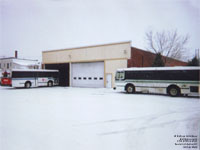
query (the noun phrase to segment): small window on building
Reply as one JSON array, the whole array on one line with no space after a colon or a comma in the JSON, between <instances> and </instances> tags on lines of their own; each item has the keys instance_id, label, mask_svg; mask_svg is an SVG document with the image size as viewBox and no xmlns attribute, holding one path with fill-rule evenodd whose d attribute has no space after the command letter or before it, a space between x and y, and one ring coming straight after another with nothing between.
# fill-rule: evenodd
<instances>
[{"instance_id":1,"label":"small window on building","mask_svg":"<svg viewBox=\"0 0 200 150\"><path fill-rule=\"evenodd\" d=\"M76 80L78 78L75 77L72 79Z\"/></svg>"},{"instance_id":2,"label":"small window on building","mask_svg":"<svg viewBox=\"0 0 200 150\"><path fill-rule=\"evenodd\" d=\"M97 80L97 77L94 77L94 80Z\"/></svg>"},{"instance_id":3,"label":"small window on building","mask_svg":"<svg viewBox=\"0 0 200 150\"><path fill-rule=\"evenodd\" d=\"M85 77L82 79L86 80L88 78Z\"/></svg>"},{"instance_id":4,"label":"small window on building","mask_svg":"<svg viewBox=\"0 0 200 150\"><path fill-rule=\"evenodd\" d=\"M1 68L1 62L0 64L0 70Z\"/></svg>"},{"instance_id":5,"label":"small window on building","mask_svg":"<svg viewBox=\"0 0 200 150\"><path fill-rule=\"evenodd\" d=\"M99 80L103 80L103 77L100 77Z\"/></svg>"},{"instance_id":6,"label":"small window on building","mask_svg":"<svg viewBox=\"0 0 200 150\"><path fill-rule=\"evenodd\" d=\"M7 63L7 69L9 69L9 63Z\"/></svg>"},{"instance_id":7,"label":"small window on building","mask_svg":"<svg viewBox=\"0 0 200 150\"><path fill-rule=\"evenodd\" d=\"M77 79L81 80L83 78L80 77Z\"/></svg>"},{"instance_id":8,"label":"small window on building","mask_svg":"<svg viewBox=\"0 0 200 150\"><path fill-rule=\"evenodd\" d=\"M88 77L88 80L92 80L92 77Z\"/></svg>"}]
</instances>

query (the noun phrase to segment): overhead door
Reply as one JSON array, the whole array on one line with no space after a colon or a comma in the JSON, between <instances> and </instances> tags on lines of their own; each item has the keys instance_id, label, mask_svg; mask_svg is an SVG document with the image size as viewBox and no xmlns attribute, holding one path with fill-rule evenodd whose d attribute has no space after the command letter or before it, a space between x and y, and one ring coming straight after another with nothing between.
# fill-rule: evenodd
<instances>
[{"instance_id":1,"label":"overhead door","mask_svg":"<svg viewBox=\"0 0 200 150\"><path fill-rule=\"evenodd\" d=\"M70 84L74 87L104 87L104 62L94 62L92 63L72 63L71 68L71 80L72 84Z\"/></svg>"}]
</instances>

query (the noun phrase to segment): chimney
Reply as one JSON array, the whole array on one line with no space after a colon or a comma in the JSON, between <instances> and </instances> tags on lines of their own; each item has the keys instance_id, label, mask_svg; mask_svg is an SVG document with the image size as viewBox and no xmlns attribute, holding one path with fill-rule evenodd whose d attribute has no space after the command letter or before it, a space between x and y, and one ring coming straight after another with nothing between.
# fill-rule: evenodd
<instances>
[{"instance_id":1,"label":"chimney","mask_svg":"<svg viewBox=\"0 0 200 150\"><path fill-rule=\"evenodd\" d=\"M18 52L19 51L15 50L15 58L18 58Z\"/></svg>"}]
</instances>

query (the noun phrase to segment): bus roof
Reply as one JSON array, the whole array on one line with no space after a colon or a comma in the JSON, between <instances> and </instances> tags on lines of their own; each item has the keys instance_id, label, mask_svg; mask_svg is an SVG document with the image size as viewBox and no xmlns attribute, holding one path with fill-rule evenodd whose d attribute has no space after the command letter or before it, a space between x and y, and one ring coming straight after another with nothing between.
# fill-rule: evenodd
<instances>
[{"instance_id":1,"label":"bus roof","mask_svg":"<svg viewBox=\"0 0 200 150\"><path fill-rule=\"evenodd\" d=\"M198 66L177 66L179 67L175 66L177 67L135 67L127 68L117 69L117 71L147 71L162 70L200 70L200 67Z\"/></svg>"},{"instance_id":2,"label":"bus roof","mask_svg":"<svg viewBox=\"0 0 200 150\"><path fill-rule=\"evenodd\" d=\"M44 69L12 69L12 71L22 72L26 72L24 71L29 72L60 72L58 70L54 70Z\"/></svg>"}]
</instances>

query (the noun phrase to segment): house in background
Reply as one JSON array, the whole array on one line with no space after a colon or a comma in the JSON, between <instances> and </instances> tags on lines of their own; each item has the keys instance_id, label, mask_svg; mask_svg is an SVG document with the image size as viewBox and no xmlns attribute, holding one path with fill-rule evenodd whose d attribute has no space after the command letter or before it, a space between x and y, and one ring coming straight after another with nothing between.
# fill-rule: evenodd
<instances>
[{"instance_id":1,"label":"house in background","mask_svg":"<svg viewBox=\"0 0 200 150\"><path fill-rule=\"evenodd\" d=\"M2 73L5 72L10 73L12 69L39 69L41 65L39 61L38 63L38 60L24 59L22 59L18 58L18 53L19 52L15 51L15 57L0 58L0 67L1 75L2 77Z\"/></svg>"},{"instance_id":2,"label":"house in background","mask_svg":"<svg viewBox=\"0 0 200 150\"><path fill-rule=\"evenodd\" d=\"M115 74L116 70L120 68L135 67L151 67L151 66L156 55L150 52L131 47L131 40L126 42L122 42L106 44L73 48L62 49L46 51L43 51L42 56L42 61L44 68L49 69L58 69L60 73L59 81L60 81L59 85L63 86L82 87L114 87L115 78ZM166 66L185 66L187 63L172 59L166 57Z\"/></svg>"}]
</instances>

